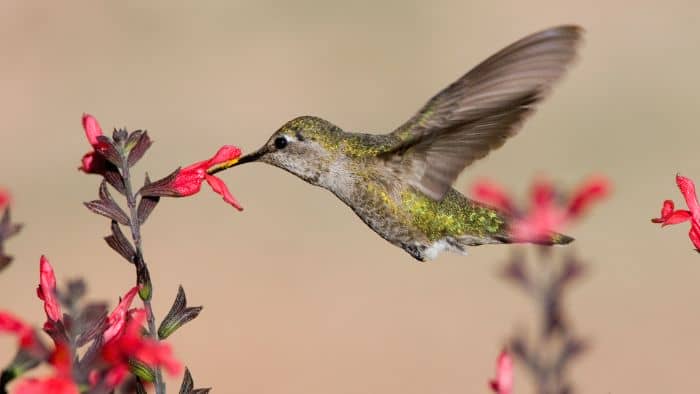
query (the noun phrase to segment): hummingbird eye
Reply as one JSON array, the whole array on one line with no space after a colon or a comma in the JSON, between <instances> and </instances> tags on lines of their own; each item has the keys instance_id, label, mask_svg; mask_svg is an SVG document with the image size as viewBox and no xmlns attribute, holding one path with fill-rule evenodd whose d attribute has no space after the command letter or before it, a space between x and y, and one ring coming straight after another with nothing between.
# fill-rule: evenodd
<instances>
[{"instance_id":1,"label":"hummingbird eye","mask_svg":"<svg viewBox=\"0 0 700 394\"><path fill-rule=\"evenodd\" d=\"M274 144L276 149L282 149L286 147L288 143L288 140L283 136L279 136L281 137L277 137L274 141Z\"/></svg>"}]
</instances>

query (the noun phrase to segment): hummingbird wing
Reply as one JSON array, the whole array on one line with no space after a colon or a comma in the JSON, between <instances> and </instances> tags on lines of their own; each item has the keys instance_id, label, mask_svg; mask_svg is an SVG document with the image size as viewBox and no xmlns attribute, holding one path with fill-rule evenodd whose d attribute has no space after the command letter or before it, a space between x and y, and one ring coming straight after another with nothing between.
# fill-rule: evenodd
<instances>
[{"instance_id":1,"label":"hummingbird wing","mask_svg":"<svg viewBox=\"0 0 700 394\"><path fill-rule=\"evenodd\" d=\"M418 113L391 134L400 142L382 155L388 165L397 172L412 185L435 200L441 200L464 168L504 144L505 140L516 133L527 116L533 112L536 104L545 97L554 83L561 78L567 67L574 59L583 31L578 26L559 26L530 35L501 50L478 65L466 74L433 97Z\"/></svg>"}]
</instances>

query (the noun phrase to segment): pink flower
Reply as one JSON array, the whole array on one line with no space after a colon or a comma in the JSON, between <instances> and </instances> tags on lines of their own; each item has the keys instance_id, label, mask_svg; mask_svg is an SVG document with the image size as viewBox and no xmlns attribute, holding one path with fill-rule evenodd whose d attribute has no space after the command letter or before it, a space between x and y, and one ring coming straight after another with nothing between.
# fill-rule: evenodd
<instances>
[{"instance_id":1,"label":"pink flower","mask_svg":"<svg viewBox=\"0 0 700 394\"><path fill-rule=\"evenodd\" d=\"M143 336L142 326L146 318L146 312L141 309L134 309L128 314L126 324L120 335L105 343L102 349L102 358L111 366L105 375L105 382L112 387L119 385L127 375L129 359L136 359L152 367L163 367L172 375L178 374L182 366L173 356L171 347L167 344Z\"/></svg>"},{"instance_id":2,"label":"pink flower","mask_svg":"<svg viewBox=\"0 0 700 394\"><path fill-rule=\"evenodd\" d=\"M61 308L56 296L56 280L53 269L46 257L42 255L40 261L40 283L37 289L37 295L44 303L44 309L48 319L51 322L57 322L61 320L63 316L61 310Z\"/></svg>"},{"instance_id":3,"label":"pink flower","mask_svg":"<svg viewBox=\"0 0 700 394\"><path fill-rule=\"evenodd\" d=\"M103 155L99 154L100 150L104 149L104 145L98 140L98 137L103 135L102 129L96 119L92 116L88 114L83 114L82 121L83 127L87 138L94 150L89 152L83 156L79 170L80 170L86 173L99 174L103 174L106 168L107 162Z\"/></svg>"},{"instance_id":4,"label":"pink flower","mask_svg":"<svg viewBox=\"0 0 700 394\"><path fill-rule=\"evenodd\" d=\"M143 195L181 197L189 196L198 193L201 189L202 183L206 180L214 192L220 194L226 202L239 210L243 209L230 192L224 182L219 178L211 174L222 168L229 167L236 162L241 155L240 149L234 146L226 145L219 149L213 157L207 160L201 161L181 169L165 179L155 182L142 188L140 192Z\"/></svg>"},{"instance_id":5,"label":"pink flower","mask_svg":"<svg viewBox=\"0 0 700 394\"><path fill-rule=\"evenodd\" d=\"M1 211L10 203L11 199L10 193L3 189L0 189L0 211Z\"/></svg>"},{"instance_id":6,"label":"pink flower","mask_svg":"<svg viewBox=\"0 0 700 394\"><path fill-rule=\"evenodd\" d=\"M675 210L674 202L670 200L665 200L662 207L660 217L651 219L652 223L659 223L663 226L677 224L687 221L691 221L691 228L689 234L689 238L697 250L700 251L700 205L697 198L694 182L687 178L677 174L676 179L677 185L686 202L688 210Z\"/></svg>"},{"instance_id":7,"label":"pink flower","mask_svg":"<svg viewBox=\"0 0 700 394\"><path fill-rule=\"evenodd\" d=\"M135 286L126 293L120 302L107 319L107 327L103 334L103 339L105 343L121 335L125 324L128 310L135 296L138 291L138 287Z\"/></svg>"},{"instance_id":8,"label":"pink flower","mask_svg":"<svg viewBox=\"0 0 700 394\"><path fill-rule=\"evenodd\" d=\"M524 242L546 243L551 240L553 234L562 231L562 229L573 221L581 217L588 207L594 202L608 195L610 187L608 181L602 178L593 178L579 186L568 202L558 203L554 187L551 183L540 180L533 183L531 195L531 206L529 212L525 213L518 211L510 198L499 186L487 181L477 182L473 187L472 195L478 200L497 208L513 218L510 224L511 235L515 241Z\"/></svg>"},{"instance_id":9,"label":"pink flower","mask_svg":"<svg viewBox=\"0 0 700 394\"><path fill-rule=\"evenodd\" d=\"M496 369L496 377L490 381L490 386L496 394L511 394L513 386L513 360L509 353L505 350L503 350L498 357Z\"/></svg>"},{"instance_id":10,"label":"pink flower","mask_svg":"<svg viewBox=\"0 0 700 394\"><path fill-rule=\"evenodd\" d=\"M29 349L35 345L35 336L32 328L21 320L8 312L0 311L0 332L4 332L13 334L17 336L19 340L19 346L24 349Z\"/></svg>"}]
</instances>

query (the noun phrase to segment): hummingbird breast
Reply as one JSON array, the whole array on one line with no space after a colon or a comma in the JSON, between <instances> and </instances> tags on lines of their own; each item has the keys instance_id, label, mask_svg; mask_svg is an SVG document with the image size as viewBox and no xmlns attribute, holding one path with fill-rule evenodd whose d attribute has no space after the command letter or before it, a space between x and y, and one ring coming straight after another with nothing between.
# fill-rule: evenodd
<instances>
[{"instance_id":1,"label":"hummingbird breast","mask_svg":"<svg viewBox=\"0 0 700 394\"><path fill-rule=\"evenodd\" d=\"M402 248L421 261L434 258L437 253L443 250L464 253L466 246L477 245L488 243L502 243L507 238L505 234L505 220L497 211L469 199L453 189L449 190L444 199L436 201L391 175L379 173L371 163L346 162L341 164L342 170L330 171L334 185L326 187L344 202L373 230L386 240Z\"/></svg>"}]
</instances>

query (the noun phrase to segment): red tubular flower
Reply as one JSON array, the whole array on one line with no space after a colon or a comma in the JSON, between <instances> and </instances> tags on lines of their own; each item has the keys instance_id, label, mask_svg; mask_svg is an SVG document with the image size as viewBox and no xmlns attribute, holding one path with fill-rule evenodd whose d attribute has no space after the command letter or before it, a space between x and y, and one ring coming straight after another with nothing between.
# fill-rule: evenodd
<instances>
[{"instance_id":1,"label":"red tubular flower","mask_svg":"<svg viewBox=\"0 0 700 394\"><path fill-rule=\"evenodd\" d=\"M489 382L493 391L498 394L511 394L513 386L513 360L509 353L504 349L497 358L496 377Z\"/></svg>"},{"instance_id":2,"label":"red tubular flower","mask_svg":"<svg viewBox=\"0 0 700 394\"><path fill-rule=\"evenodd\" d=\"M697 198L694 182L687 178L677 174L676 179L677 185L683 196L689 209L687 210L676 210L673 201L669 200L665 200L662 207L660 217L651 219L652 223L659 223L663 226L677 224L687 221L691 221L691 228L689 234L689 238L697 250L700 251L700 204Z\"/></svg>"},{"instance_id":3,"label":"red tubular flower","mask_svg":"<svg viewBox=\"0 0 700 394\"><path fill-rule=\"evenodd\" d=\"M8 312L0 311L0 332L4 332L13 334L17 336L19 340L19 346L24 349L29 349L36 343L34 333L32 328L21 320Z\"/></svg>"},{"instance_id":4,"label":"red tubular flower","mask_svg":"<svg viewBox=\"0 0 700 394\"><path fill-rule=\"evenodd\" d=\"M138 287L135 286L126 293L120 302L107 319L107 327L103 334L103 339L105 343L120 335L122 333L126 320L128 310L135 296L138 291Z\"/></svg>"},{"instance_id":5,"label":"red tubular flower","mask_svg":"<svg viewBox=\"0 0 700 394\"><path fill-rule=\"evenodd\" d=\"M80 168L78 169L86 173L99 174L104 173L107 162L105 158L99 152L102 146L98 139L98 137L103 135L102 129L96 119L92 116L88 114L83 114L82 121L83 127L88 141L92 146L94 150L85 154L82 159Z\"/></svg>"},{"instance_id":6,"label":"red tubular flower","mask_svg":"<svg viewBox=\"0 0 700 394\"><path fill-rule=\"evenodd\" d=\"M1 211L10 203L11 199L10 193L3 189L0 189L0 211Z\"/></svg>"},{"instance_id":7,"label":"red tubular flower","mask_svg":"<svg viewBox=\"0 0 700 394\"><path fill-rule=\"evenodd\" d=\"M502 211L509 214L513 214L515 211L514 206L510 198L500 186L487 180L483 180L474 184L472 191L472 194L476 200L485 202Z\"/></svg>"},{"instance_id":8,"label":"red tubular flower","mask_svg":"<svg viewBox=\"0 0 700 394\"><path fill-rule=\"evenodd\" d=\"M173 356L171 347L167 344L143 336L142 326L146 318L146 312L141 309L135 309L130 311L122 333L103 345L102 352L102 358L112 366L105 376L106 383L113 387L119 385L127 375L129 359L136 359L152 367L163 367L172 375L179 373L181 365Z\"/></svg>"},{"instance_id":9,"label":"red tubular flower","mask_svg":"<svg viewBox=\"0 0 700 394\"><path fill-rule=\"evenodd\" d=\"M165 180L155 182L143 188L141 194L162 196L181 197L189 196L197 193L201 190L202 183L206 180L214 192L220 194L226 202L239 210L243 209L230 192L224 182L219 178L210 174L223 167L228 167L235 163L241 155L241 150L234 146L229 145L221 147L216 154L210 159L196 163L181 169Z\"/></svg>"},{"instance_id":10,"label":"red tubular flower","mask_svg":"<svg viewBox=\"0 0 700 394\"><path fill-rule=\"evenodd\" d=\"M46 257L42 255L40 261L40 283L37 289L37 295L44 303L44 309L48 319L51 322L56 322L62 320L63 315L62 314L61 308L56 296L56 281L53 269Z\"/></svg>"},{"instance_id":11,"label":"red tubular flower","mask_svg":"<svg viewBox=\"0 0 700 394\"><path fill-rule=\"evenodd\" d=\"M80 392L75 383L68 377L57 375L56 375L41 379L33 378L23 380L17 384L15 392L17 394L79 394Z\"/></svg>"},{"instance_id":12,"label":"red tubular flower","mask_svg":"<svg viewBox=\"0 0 700 394\"><path fill-rule=\"evenodd\" d=\"M588 207L598 200L608 195L610 187L608 181L603 178L592 178L578 187L567 204L558 204L556 191L551 183L540 180L533 183L531 194L531 206L529 212L522 213L515 209L510 199L500 187L488 181L477 182L473 187L472 195L478 200L497 208L513 218L510 224L511 235L515 241L524 242L546 243L551 240L553 234L561 231L568 224L581 217Z\"/></svg>"}]
</instances>

